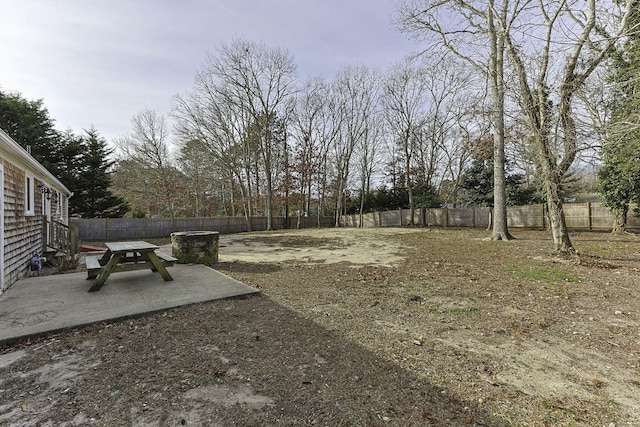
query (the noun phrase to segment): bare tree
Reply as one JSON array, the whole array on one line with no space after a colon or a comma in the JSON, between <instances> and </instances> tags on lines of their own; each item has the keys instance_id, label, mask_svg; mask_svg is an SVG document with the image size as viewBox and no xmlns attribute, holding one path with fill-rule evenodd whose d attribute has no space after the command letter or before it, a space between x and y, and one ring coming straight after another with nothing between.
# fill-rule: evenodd
<instances>
[{"instance_id":1,"label":"bare tree","mask_svg":"<svg viewBox=\"0 0 640 427\"><path fill-rule=\"evenodd\" d=\"M267 229L272 230L273 201L276 176L280 170L277 160L277 152L282 148L274 138L273 127L275 119L288 117L292 106L291 101L296 89L295 85L296 69L292 56L285 50L276 48L268 48L264 45L235 38L231 43L220 48L218 58L210 57L209 71L230 89L227 93L229 100L249 114L258 132L259 154L266 184L266 203Z\"/></svg>"},{"instance_id":2,"label":"bare tree","mask_svg":"<svg viewBox=\"0 0 640 427\"><path fill-rule=\"evenodd\" d=\"M184 142L180 147L179 156L177 161L183 174L187 189L187 197L188 215L196 217L209 216L217 211L217 188L223 188L221 175L218 166L212 156L206 155L207 149L205 145L199 140L192 139ZM222 207L224 210L224 196L222 196Z\"/></svg>"},{"instance_id":3,"label":"bare tree","mask_svg":"<svg viewBox=\"0 0 640 427\"><path fill-rule=\"evenodd\" d=\"M424 153L416 142L421 140L421 128L426 125L427 96L428 90L427 84L423 74L423 70L418 68L411 59L407 59L392 67L387 74L383 84L383 95L381 99L382 106L391 137L396 143L404 161L403 170L408 193L411 223L414 224L415 208L413 197L413 191L415 179L412 175L414 157Z\"/></svg>"},{"instance_id":4,"label":"bare tree","mask_svg":"<svg viewBox=\"0 0 640 427\"><path fill-rule=\"evenodd\" d=\"M384 142L383 123L382 113L373 110L366 118L367 124L365 129L365 133L358 143L356 149L357 170L359 174L360 186L359 226L363 228L364 212L364 208L366 196L371 190L371 181L381 161L381 157L380 148Z\"/></svg>"},{"instance_id":5,"label":"bare tree","mask_svg":"<svg viewBox=\"0 0 640 427\"><path fill-rule=\"evenodd\" d=\"M157 206L157 191L155 191L155 187L148 177L145 168L134 160L130 160L119 152L117 161L114 168L113 177L113 185L115 194L125 199L130 206L132 215L150 217L154 215L160 215L164 208L164 203L161 208ZM115 140L116 145L120 143L120 140Z\"/></svg>"},{"instance_id":6,"label":"bare tree","mask_svg":"<svg viewBox=\"0 0 640 427\"><path fill-rule=\"evenodd\" d=\"M367 136L369 122L376 107L377 82L374 76L368 69L361 67L345 67L339 73L333 85L333 104L334 122L337 126L338 132L332 147L332 159L336 175L335 180L336 185L334 193L336 198L336 226L340 226L343 207L343 199L346 193L354 150Z\"/></svg>"},{"instance_id":7,"label":"bare tree","mask_svg":"<svg viewBox=\"0 0 640 427\"><path fill-rule=\"evenodd\" d=\"M424 61L422 74L428 88L427 99L426 121L421 131L422 136L417 168L420 173L418 180L428 186L440 187L446 175L448 179L456 181L466 163L468 157L466 140L462 136L474 126L477 133L478 124L474 115L481 103L474 92L481 89L472 78L466 65L449 54L439 59Z\"/></svg>"},{"instance_id":8,"label":"bare tree","mask_svg":"<svg viewBox=\"0 0 640 427\"><path fill-rule=\"evenodd\" d=\"M453 116L454 125L450 128L442 150L442 159L443 169L440 180L437 184L443 203L447 204L456 203L460 183L460 179L472 156L474 146L476 141L485 138L491 134L492 124L489 109L485 109L483 96L474 96L467 93L467 97L457 108L458 113ZM489 224L490 229L493 224Z\"/></svg>"},{"instance_id":9,"label":"bare tree","mask_svg":"<svg viewBox=\"0 0 640 427\"><path fill-rule=\"evenodd\" d=\"M330 145L335 138L336 128L329 112L330 86L321 78L312 78L307 80L298 94L296 108L293 117L293 132L295 141L293 167L297 179L300 204L298 211L298 228L300 224L300 215L308 216L311 211L311 203L314 197L318 200L317 214L319 219L322 212L323 196L326 192L326 168L328 161L328 153Z\"/></svg>"},{"instance_id":10,"label":"bare tree","mask_svg":"<svg viewBox=\"0 0 640 427\"><path fill-rule=\"evenodd\" d=\"M617 2L575 1L564 0L560 1L532 3L531 7L517 19L502 20L501 25L506 41L509 56L517 74L519 89L518 95L526 118L543 176L554 249L559 252L575 252L568 233L564 216L562 180L584 146L579 143L576 115L576 99L590 77L607 56L613 46L624 34L628 17L635 7L632 0Z\"/></svg>"},{"instance_id":11,"label":"bare tree","mask_svg":"<svg viewBox=\"0 0 640 427\"><path fill-rule=\"evenodd\" d=\"M606 57L611 49L624 35L626 20L634 5L633 0L598 2L594 1L563 0L544 2L507 0L495 1L455 0L450 2L409 0L403 3L400 12L401 27L415 34L436 36L440 44L472 64L489 78L494 110L495 223L500 222L501 210L497 208L504 181L505 54L510 60L518 81L518 99L525 114L542 173L555 250L562 252L574 252L568 235L562 207L562 179L581 151L576 123L576 99L589 78ZM477 44L483 39L489 50ZM498 237L494 223L494 238Z\"/></svg>"},{"instance_id":12,"label":"bare tree","mask_svg":"<svg viewBox=\"0 0 640 427\"><path fill-rule=\"evenodd\" d=\"M434 46L443 47L468 63L488 79L493 104L494 166L494 208L492 240L507 240L512 239L507 227L506 202L504 116L505 88L504 69L505 65L506 34L502 31L501 22L507 22L513 16L517 16L528 1L520 2L516 1L511 10L509 0L498 2L494 0L455 0L451 1L431 0L404 0L400 5L398 24L401 30L411 33L420 40L429 39Z\"/></svg>"},{"instance_id":13,"label":"bare tree","mask_svg":"<svg viewBox=\"0 0 640 427\"><path fill-rule=\"evenodd\" d=\"M122 160L127 160L138 165L140 175L139 179L145 180L145 188L154 188L157 192L154 196L163 199L171 220L175 219L175 209L174 205L175 193L175 169L170 156L169 140L170 136L168 125L165 116L149 109L144 109L136 114L131 120L132 126L132 133L116 141Z\"/></svg>"},{"instance_id":14,"label":"bare tree","mask_svg":"<svg viewBox=\"0 0 640 427\"><path fill-rule=\"evenodd\" d=\"M259 147L255 144L257 140L249 137L250 130L255 121L235 86L213 71L223 65L216 63L222 59L211 56L203 70L197 74L193 88L190 92L176 96L174 100L173 115L176 121L176 130L183 140L199 140L205 149L205 155L209 156L217 166L220 175L221 193L227 214L236 215L236 205L240 205L249 230L251 227L250 218L257 213L258 190L260 173L257 169L259 156Z\"/></svg>"}]
</instances>

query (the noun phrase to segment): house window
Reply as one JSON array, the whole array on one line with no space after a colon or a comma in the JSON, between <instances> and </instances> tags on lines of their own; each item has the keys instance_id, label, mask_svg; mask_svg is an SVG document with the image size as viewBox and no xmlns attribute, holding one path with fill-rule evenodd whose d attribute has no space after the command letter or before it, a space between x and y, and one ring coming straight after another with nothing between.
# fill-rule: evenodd
<instances>
[{"instance_id":1,"label":"house window","mask_svg":"<svg viewBox=\"0 0 640 427\"><path fill-rule=\"evenodd\" d=\"M34 179L32 176L26 175L25 184L25 200L24 198L25 206L25 215L35 215L34 202L34 197L35 193L34 188L35 188Z\"/></svg>"}]
</instances>

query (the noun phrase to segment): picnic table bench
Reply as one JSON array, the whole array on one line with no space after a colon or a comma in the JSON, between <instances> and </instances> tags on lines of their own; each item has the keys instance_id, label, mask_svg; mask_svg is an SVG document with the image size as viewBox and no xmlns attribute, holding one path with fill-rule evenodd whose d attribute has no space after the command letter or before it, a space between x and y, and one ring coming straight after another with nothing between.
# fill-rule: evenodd
<instances>
[{"instance_id":1,"label":"picnic table bench","mask_svg":"<svg viewBox=\"0 0 640 427\"><path fill-rule=\"evenodd\" d=\"M87 256L86 260L87 274L88 272L87 280L97 279L88 292L99 291L105 283L109 276L114 272L129 271L144 269L150 269L155 272L158 271L165 281L171 281L173 279L165 267L173 266L177 259L165 254L156 251L160 247L143 241L135 241L131 242L108 242L104 245L108 248L104 255L100 256Z\"/></svg>"}]
</instances>

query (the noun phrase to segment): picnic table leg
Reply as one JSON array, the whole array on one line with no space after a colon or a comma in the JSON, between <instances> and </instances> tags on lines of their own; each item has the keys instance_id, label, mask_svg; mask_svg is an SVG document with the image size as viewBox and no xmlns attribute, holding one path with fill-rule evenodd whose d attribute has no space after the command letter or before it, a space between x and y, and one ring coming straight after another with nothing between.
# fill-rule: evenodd
<instances>
[{"instance_id":1,"label":"picnic table leg","mask_svg":"<svg viewBox=\"0 0 640 427\"><path fill-rule=\"evenodd\" d=\"M102 266L105 266L111 258L112 254L111 250L107 249L107 250L102 256L99 260L99 264Z\"/></svg>"},{"instance_id":2,"label":"picnic table leg","mask_svg":"<svg viewBox=\"0 0 640 427\"><path fill-rule=\"evenodd\" d=\"M173 279L160 259L153 251L147 252L147 254L150 261L153 265L155 270L159 272L165 281L169 281L173 280Z\"/></svg>"},{"instance_id":3,"label":"picnic table leg","mask_svg":"<svg viewBox=\"0 0 640 427\"><path fill-rule=\"evenodd\" d=\"M89 290L89 292L94 292L99 291L115 268L120 261L123 255L122 253L115 253L109 260L102 270L96 281L93 286Z\"/></svg>"}]
</instances>

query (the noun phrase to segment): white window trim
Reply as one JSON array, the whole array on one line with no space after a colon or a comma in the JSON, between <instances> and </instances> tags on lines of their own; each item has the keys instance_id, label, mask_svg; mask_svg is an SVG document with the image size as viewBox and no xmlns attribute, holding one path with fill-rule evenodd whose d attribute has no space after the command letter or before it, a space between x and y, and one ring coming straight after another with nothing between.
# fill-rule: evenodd
<instances>
[{"instance_id":1,"label":"white window trim","mask_svg":"<svg viewBox=\"0 0 640 427\"><path fill-rule=\"evenodd\" d=\"M30 216L35 216L35 178L26 172L25 177L25 195L24 199L25 209L25 215Z\"/></svg>"}]
</instances>

